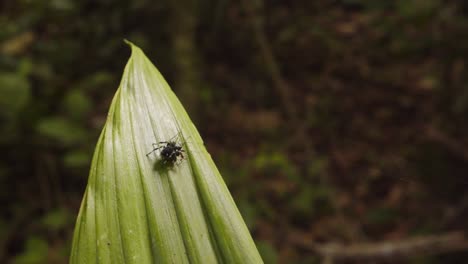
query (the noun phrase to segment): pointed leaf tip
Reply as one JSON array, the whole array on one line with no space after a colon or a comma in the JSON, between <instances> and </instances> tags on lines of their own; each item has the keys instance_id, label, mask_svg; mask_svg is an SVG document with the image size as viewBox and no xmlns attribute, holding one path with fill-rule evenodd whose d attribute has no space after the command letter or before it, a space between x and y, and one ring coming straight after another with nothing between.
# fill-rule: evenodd
<instances>
[{"instance_id":1,"label":"pointed leaf tip","mask_svg":"<svg viewBox=\"0 0 468 264\"><path fill-rule=\"evenodd\" d=\"M124 42L131 47L134 46L135 46L132 42L126 39L123 39Z\"/></svg>"},{"instance_id":2,"label":"pointed leaf tip","mask_svg":"<svg viewBox=\"0 0 468 264\"><path fill-rule=\"evenodd\" d=\"M132 54L135 52L133 51L140 50L142 52L140 48L132 42L126 39L123 39L124 43L126 43L131 49Z\"/></svg>"}]
</instances>

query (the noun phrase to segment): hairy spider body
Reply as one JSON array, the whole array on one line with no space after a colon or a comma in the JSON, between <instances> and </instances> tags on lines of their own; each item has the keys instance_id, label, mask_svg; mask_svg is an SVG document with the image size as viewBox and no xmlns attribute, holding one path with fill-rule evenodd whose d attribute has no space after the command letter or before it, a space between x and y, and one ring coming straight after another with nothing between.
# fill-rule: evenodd
<instances>
[{"instance_id":1,"label":"hairy spider body","mask_svg":"<svg viewBox=\"0 0 468 264\"><path fill-rule=\"evenodd\" d=\"M174 142L165 142L166 145L162 147L162 149L160 153L163 163L175 164L173 163L177 162L178 158L184 159L183 151L184 153L184 151L181 146L178 145Z\"/></svg>"}]
</instances>

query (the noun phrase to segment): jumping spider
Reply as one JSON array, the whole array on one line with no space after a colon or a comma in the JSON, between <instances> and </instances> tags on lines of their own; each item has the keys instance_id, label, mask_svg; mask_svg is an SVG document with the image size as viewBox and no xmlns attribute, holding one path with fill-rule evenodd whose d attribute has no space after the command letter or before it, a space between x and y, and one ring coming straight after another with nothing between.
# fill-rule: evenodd
<instances>
[{"instance_id":1,"label":"jumping spider","mask_svg":"<svg viewBox=\"0 0 468 264\"><path fill-rule=\"evenodd\" d=\"M145 155L147 156L156 151L162 149L159 153L161 158L161 161L163 165L168 165L172 166L178 162L180 160L181 162L184 158L184 151L174 138L178 136L179 135L176 135L168 141L163 141L156 143L152 143L153 149L153 150Z\"/></svg>"}]
</instances>

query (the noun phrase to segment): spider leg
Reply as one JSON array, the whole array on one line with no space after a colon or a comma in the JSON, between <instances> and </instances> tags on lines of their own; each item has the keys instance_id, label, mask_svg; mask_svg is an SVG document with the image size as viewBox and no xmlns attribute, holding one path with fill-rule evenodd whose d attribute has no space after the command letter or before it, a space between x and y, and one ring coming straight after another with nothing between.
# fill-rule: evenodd
<instances>
[{"instance_id":1,"label":"spider leg","mask_svg":"<svg viewBox=\"0 0 468 264\"><path fill-rule=\"evenodd\" d=\"M172 137L167 141L159 142L162 143L166 143L166 144L170 142L174 142L174 139L178 138L179 134L180 134L180 132L178 133Z\"/></svg>"},{"instance_id":2,"label":"spider leg","mask_svg":"<svg viewBox=\"0 0 468 264\"><path fill-rule=\"evenodd\" d=\"M164 146L160 146L153 149L153 150L146 154L146 156L147 156L159 149L163 147ZM155 145L157 144L155 143L153 143L153 148L154 146Z\"/></svg>"},{"instance_id":3,"label":"spider leg","mask_svg":"<svg viewBox=\"0 0 468 264\"><path fill-rule=\"evenodd\" d=\"M146 156L148 156L155 151L157 150L155 149L153 149L153 150L146 154Z\"/></svg>"},{"instance_id":4,"label":"spider leg","mask_svg":"<svg viewBox=\"0 0 468 264\"><path fill-rule=\"evenodd\" d=\"M182 152L185 152L182 150L178 151L180 152L175 153L176 157L176 164L178 165L182 163L185 158Z\"/></svg>"},{"instance_id":5,"label":"spider leg","mask_svg":"<svg viewBox=\"0 0 468 264\"><path fill-rule=\"evenodd\" d=\"M176 162L177 165L181 164L183 160L181 159L177 159Z\"/></svg>"}]
</instances>

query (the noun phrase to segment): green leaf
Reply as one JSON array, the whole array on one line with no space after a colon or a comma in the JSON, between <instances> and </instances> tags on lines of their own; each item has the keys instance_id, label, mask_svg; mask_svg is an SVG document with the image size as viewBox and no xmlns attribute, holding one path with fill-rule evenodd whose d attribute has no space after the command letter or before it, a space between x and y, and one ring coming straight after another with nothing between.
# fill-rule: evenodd
<instances>
[{"instance_id":1,"label":"green leaf","mask_svg":"<svg viewBox=\"0 0 468 264\"><path fill-rule=\"evenodd\" d=\"M72 117L77 120L79 120L86 116L87 113L91 110L92 104L92 103L89 97L82 91L78 89L75 89L68 92L64 99L64 109L65 107L67 113Z\"/></svg>"},{"instance_id":2,"label":"green leaf","mask_svg":"<svg viewBox=\"0 0 468 264\"><path fill-rule=\"evenodd\" d=\"M30 97L30 84L27 79L23 76L19 74L7 73L0 73L0 116L12 117L25 107Z\"/></svg>"},{"instance_id":3,"label":"green leaf","mask_svg":"<svg viewBox=\"0 0 468 264\"><path fill-rule=\"evenodd\" d=\"M17 264L34 264L47 263L48 246L47 241L41 238L36 237L32 237L27 240L24 252L19 255L15 256L15 257L12 263Z\"/></svg>"},{"instance_id":4,"label":"green leaf","mask_svg":"<svg viewBox=\"0 0 468 264\"><path fill-rule=\"evenodd\" d=\"M67 119L60 117L53 117L49 118L46 118L40 121L37 126L37 130L40 134L45 136L56 140L66 145L78 143L83 141L86 137L86 131L81 127Z\"/></svg>"},{"instance_id":5,"label":"green leaf","mask_svg":"<svg viewBox=\"0 0 468 264\"><path fill-rule=\"evenodd\" d=\"M70 263L263 263L247 228L218 170L206 150L202 140L186 112L162 76L139 48L130 43L132 54L125 69L120 86L113 99L105 126L98 141L92 163L88 184L76 224ZM185 153L185 160L170 167L154 167L159 159L158 155L146 155L152 148L152 143L168 140L179 134Z\"/></svg>"},{"instance_id":6,"label":"green leaf","mask_svg":"<svg viewBox=\"0 0 468 264\"><path fill-rule=\"evenodd\" d=\"M49 212L42 218L42 223L51 231L58 231L65 228L68 223L69 223L69 219L70 219L68 211L62 208L58 209L56 209Z\"/></svg>"},{"instance_id":7,"label":"green leaf","mask_svg":"<svg viewBox=\"0 0 468 264\"><path fill-rule=\"evenodd\" d=\"M74 150L65 154L64 159L63 157L64 165L70 168L76 168L88 166L90 159L91 161L91 156L88 152L81 150Z\"/></svg>"}]
</instances>

